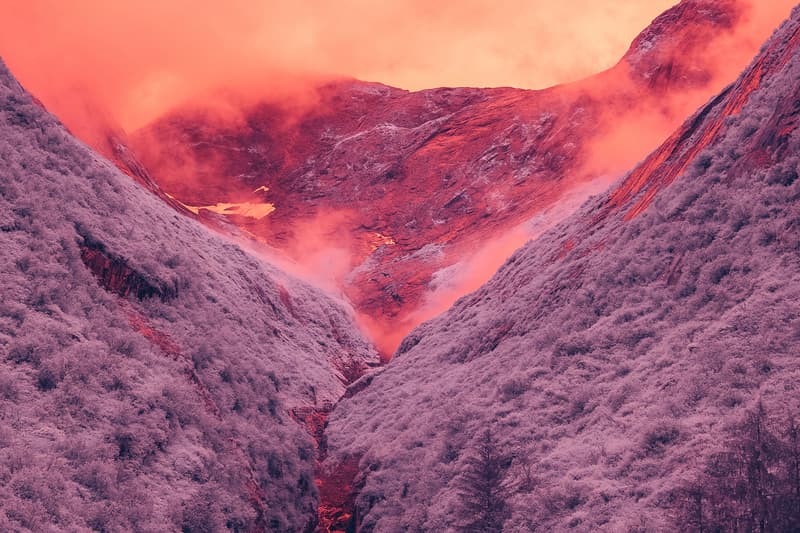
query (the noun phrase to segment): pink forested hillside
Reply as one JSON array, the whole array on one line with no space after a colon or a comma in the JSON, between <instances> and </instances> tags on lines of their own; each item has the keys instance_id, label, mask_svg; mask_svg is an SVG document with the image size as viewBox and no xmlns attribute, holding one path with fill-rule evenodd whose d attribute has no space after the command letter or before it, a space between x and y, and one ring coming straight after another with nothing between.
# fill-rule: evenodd
<instances>
[{"instance_id":1,"label":"pink forested hillside","mask_svg":"<svg viewBox=\"0 0 800 533\"><path fill-rule=\"evenodd\" d=\"M329 468L357 461L355 511L361 531L447 531L465 527L472 510L462 484L475 476L476 450L486 450L486 430L491 433L497 468L505 470L505 500L496 506L505 531L709 531L714 523L724 531L791 531L797 524L794 472L797 456L788 452L798 441L790 420L798 411L800 303L800 179L800 132L797 121L800 80L800 11L795 11L736 82L700 109L666 143L607 192L591 199L573 216L515 253L487 284L457 302L452 309L412 331L385 370L335 410L328 424Z\"/></svg>"},{"instance_id":2,"label":"pink forested hillside","mask_svg":"<svg viewBox=\"0 0 800 533\"><path fill-rule=\"evenodd\" d=\"M292 417L294 410L328 406L342 395L348 383L377 363L377 354L360 335L346 306L251 256L173 210L71 136L27 94L0 63L0 441L0 531L218 531L223 529L297 531L315 523L318 494L314 484L315 442Z\"/></svg>"}]
</instances>

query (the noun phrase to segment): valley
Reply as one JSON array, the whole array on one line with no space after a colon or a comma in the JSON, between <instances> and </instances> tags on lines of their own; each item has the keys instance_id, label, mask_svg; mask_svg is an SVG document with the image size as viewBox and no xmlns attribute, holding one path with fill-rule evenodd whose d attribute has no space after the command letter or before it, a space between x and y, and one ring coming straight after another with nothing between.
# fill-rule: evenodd
<instances>
[{"instance_id":1,"label":"valley","mask_svg":"<svg viewBox=\"0 0 800 533\"><path fill-rule=\"evenodd\" d=\"M800 527L799 379L800 299L800 7L735 0L682 0L645 27L616 65L590 77L544 89L446 87L415 91L339 76L275 96L235 87L173 107L135 131L123 131L113 111L88 108L93 120L42 100L0 60L0 360L0 531L276 532L793 531Z\"/></svg>"}]
</instances>

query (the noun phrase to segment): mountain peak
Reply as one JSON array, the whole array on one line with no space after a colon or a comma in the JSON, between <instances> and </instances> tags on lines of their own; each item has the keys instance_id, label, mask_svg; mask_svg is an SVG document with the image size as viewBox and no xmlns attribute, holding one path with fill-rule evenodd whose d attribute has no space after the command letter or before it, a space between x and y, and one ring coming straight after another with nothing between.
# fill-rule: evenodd
<instances>
[{"instance_id":1,"label":"mountain peak","mask_svg":"<svg viewBox=\"0 0 800 533\"><path fill-rule=\"evenodd\" d=\"M691 88L707 84L713 75L710 71L714 66L705 55L710 42L726 33L732 33L741 19L746 8L740 0L684 0L655 19L633 42L623 61L630 66L632 76L641 83L656 90L665 90L669 87L682 87Z\"/></svg>"}]
</instances>

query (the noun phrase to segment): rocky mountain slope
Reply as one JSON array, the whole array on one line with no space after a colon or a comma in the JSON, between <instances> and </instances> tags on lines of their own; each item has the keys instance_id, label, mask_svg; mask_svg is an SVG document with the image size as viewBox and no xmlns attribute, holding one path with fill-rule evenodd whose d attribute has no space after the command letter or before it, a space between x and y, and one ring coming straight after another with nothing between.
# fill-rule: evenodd
<instances>
[{"instance_id":1,"label":"rocky mountain slope","mask_svg":"<svg viewBox=\"0 0 800 533\"><path fill-rule=\"evenodd\" d=\"M475 451L485 449L487 429L507 460L495 467L507 469L508 495L504 531L696 531L675 517L681 487L726 452L739 421L755 407L783 415L798 408L800 313L800 131L798 125L800 82L800 8L769 41L739 79L699 110L668 141L606 193L590 199L575 215L515 253L485 286L458 301L451 310L412 331L383 372L353 386L360 391L338 405L328 424L329 468L351 472L353 515L363 531L450 531L464 525L463 482L474 469Z\"/></svg>"},{"instance_id":2,"label":"rocky mountain slope","mask_svg":"<svg viewBox=\"0 0 800 533\"><path fill-rule=\"evenodd\" d=\"M75 139L28 95L0 62L0 304L0 528L4 531L182 531L252 530L299 531L315 522L318 497L314 482L315 443L304 428L293 420L290 411L331 404L341 396L347 384L377 362L377 354L354 327L351 312L324 294L259 261L163 203Z\"/></svg>"},{"instance_id":3,"label":"rocky mountain slope","mask_svg":"<svg viewBox=\"0 0 800 533\"><path fill-rule=\"evenodd\" d=\"M171 203L178 202L211 224L222 219L284 251L309 268L323 271L340 285L385 353L391 353L411 327L445 310L455 299L482 284L519 245L566 215L591 193L603 190L622 172L659 144L690 112L737 76L767 34L750 43L744 38L765 6L738 0L685 0L659 18L633 44L623 60L611 70L584 81L541 91L509 89L435 89L413 93L377 84L344 79L319 88L312 103L236 100L199 104L173 112L132 135L128 143L113 140L104 150L132 174L159 185ZM770 30L788 14L791 1L781 0L786 11L768 25Z\"/></svg>"}]
</instances>

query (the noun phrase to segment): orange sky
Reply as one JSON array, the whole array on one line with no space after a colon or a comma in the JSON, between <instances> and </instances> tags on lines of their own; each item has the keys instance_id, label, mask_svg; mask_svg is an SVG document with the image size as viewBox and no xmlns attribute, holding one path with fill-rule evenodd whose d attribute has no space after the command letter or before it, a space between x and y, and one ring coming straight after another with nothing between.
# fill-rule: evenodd
<instances>
[{"instance_id":1,"label":"orange sky","mask_svg":"<svg viewBox=\"0 0 800 533\"><path fill-rule=\"evenodd\" d=\"M78 94L113 111L116 119L129 132L191 96L224 85L256 85L280 91L292 86L296 73L345 75L411 89L451 85L543 87L589 75L616 63L639 31L676 0L454 0L446 3L427 0L306 0L301 3L271 0L228 0L221 2L178 0L111 1L107 0L0 0L0 53L17 77L56 114L76 109L73 99Z\"/></svg>"}]
</instances>

